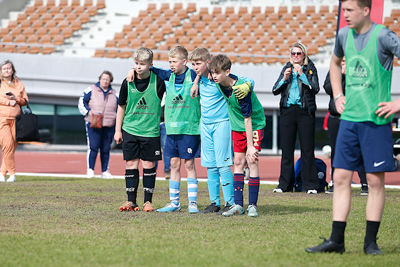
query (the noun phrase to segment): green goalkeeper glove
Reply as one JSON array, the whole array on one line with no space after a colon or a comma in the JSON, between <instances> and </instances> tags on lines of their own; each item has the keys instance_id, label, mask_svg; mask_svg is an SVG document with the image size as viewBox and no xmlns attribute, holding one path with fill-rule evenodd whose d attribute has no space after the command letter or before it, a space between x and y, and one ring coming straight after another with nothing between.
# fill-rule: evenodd
<instances>
[{"instance_id":1,"label":"green goalkeeper glove","mask_svg":"<svg viewBox=\"0 0 400 267\"><path fill-rule=\"evenodd\" d=\"M233 91L234 95L235 93L236 98L241 99L245 98L251 91L252 84L250 83L252 82L248 82L235 86L232 87Z\"/></svg>"}]
</instances>

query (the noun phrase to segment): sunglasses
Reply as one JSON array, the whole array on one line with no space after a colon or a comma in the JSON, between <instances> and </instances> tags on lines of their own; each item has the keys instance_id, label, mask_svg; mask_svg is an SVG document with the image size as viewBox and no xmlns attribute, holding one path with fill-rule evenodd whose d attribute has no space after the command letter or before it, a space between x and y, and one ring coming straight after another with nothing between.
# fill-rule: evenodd
<instances>
[{"instance_id":1,"label":"sunglasses","mask_svg":"<svg viewBox=\"0 0 400 267\"><path fill-rule=\"evenodd\" d=\"M302 52L291 52L292 57L293 56L298 55L296 56L302 55Z\"/></svg>"}]
</instances>

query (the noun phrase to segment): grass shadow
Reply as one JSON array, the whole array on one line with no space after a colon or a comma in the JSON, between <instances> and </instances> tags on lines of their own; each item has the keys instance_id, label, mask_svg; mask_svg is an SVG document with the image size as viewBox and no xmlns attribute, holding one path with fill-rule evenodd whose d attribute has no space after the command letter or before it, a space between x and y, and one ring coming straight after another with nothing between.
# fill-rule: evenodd
<instances>
[{"instance_id":1,"label":"grass shadow","mask_svg":"<svg viewBox=\"0 0 400 267\"><path fill-rule=\"evenodd\" d=\"M267 214L282 215L286 215L299 214L313 212L329 211L332 209L326 208L318 208L305 206L289 205L271 204L267 204L269 205L261 205L257 206L258 211Z\"/></svg>"},{"instance_id":2,"label":"grass shadow","mask_svg":"<svg viewBox=\"0 0 400 267\"><path fill-rule=\"evenodd\" d=\"M400 247L398 246L382 246L381 248L384 254L390 254L399 255L400 253ZM379 246L379 242L378 240L378 244Z\"/></svg>"}]
</instances>

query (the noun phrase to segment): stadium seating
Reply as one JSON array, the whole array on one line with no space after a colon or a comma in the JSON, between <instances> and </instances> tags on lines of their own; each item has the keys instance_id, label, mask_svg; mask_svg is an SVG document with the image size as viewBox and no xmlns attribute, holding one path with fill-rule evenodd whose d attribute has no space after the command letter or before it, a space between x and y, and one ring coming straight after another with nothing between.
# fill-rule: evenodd
<instances>
[{"instance_id":1,"label":"stadium seating","mask_svg":"<svg viewBox=\"0 0 400 267\"><path fill-rule=\"evenodd\" d=\"M292 6L231 6L227 5L210 7L198 6L195 2L167 3L169 2L147 4L146 9L140 10L130 19L130 23L123 25L122 30L114 34L114 38L103 43L104 48L98 49L94 52L95 57L111 57L129 58L132 54L133 50L141 46L146 46L155 50L155 58L161 60L167 60L167 51L172 47L178 44L186 47L189 51L198 46L204 46L210 49L213 53L223 52L239 54L233 61L245 64L278 63L285 59L291 44L299 40L306 44L309 48L309 54L314 55L327 50L334 41L337 19L337 6L320 5ZM0 29L1 51L24 53L51 53L62 50L68 39L81 30L84 24L93 21L99 10L105 8L105 0L36 0L25 8L15 19L8 22L8 26ZM400 33L400 9L393 9L390 15L384 19L384 23L390 30Z\"/></svg>"},{"instance_id":2,"label":"stadium seating","mask_svg":"<svg viewBox=\"0 0 400 267\"><path fill-rule=\"evenodd\" d=\"M133 17L131 24L123 26L123 31L114 36L114 40L138 38L143 46L148 37L139 34L128 36L133 30L137 33L147 31L152 33L153 41L150 45L165 53L157 53L156 59L166 59L167 50L178 44L188 48L200 46L205 46L213 52L232 52L244 55L234 59L238 62L259 64L265 62L272 63L282 61L280 54L287 53L291 44L299 40L311 47L308 52L312 55L318 53L320 48L327 45L327 39L334 38L336 26L336 11L328 6L320 6L317 10L316 6L307 6L303 8L296 6L291 7L281 6L277 9L271 6L263 7L250 7L242 6L236 9L232 6L211 8L203 7L197 8L195 3L188 3L186 7L182 4L171 6L164 2L158 10L156 4L149 4L146 11L140 12L137 17ZM98 52L95 56L104 56L111 57L107 53ZM257 56L251 57L245 55L257 52ZM270 55L265 59L261 57L262 53ZM168 25L159 29L164 23ZM153 21L157 22L151 27ZM113 56L119 56L115 52Z\"/></svg>"},{"instance_id":3,"label":"stadium seating","mask_svg":"<svg viewBox=\"0 0 400 267\"><path fill-rule=\"evenodd\" d=\"M105 8L105 0L97 0L95 7L91 0L85 0L82 6L81 0L70 0L70 6L68 0L59 0L57 6L55 0L47 0L45 3L41 0L37 0L31 5L27 6L23 12L17 16L17 19L9 21L7 27L0 29L0 41L3 43L15 43L11 45L3 45L1 51L6 52L31 53L34 54L40 53L47 54L52 53L61 48L67 38L73 37L74 33L82 29L82 24L90 22L91 17L96 15L99 9Z\"/></svg>"}]
</instances>

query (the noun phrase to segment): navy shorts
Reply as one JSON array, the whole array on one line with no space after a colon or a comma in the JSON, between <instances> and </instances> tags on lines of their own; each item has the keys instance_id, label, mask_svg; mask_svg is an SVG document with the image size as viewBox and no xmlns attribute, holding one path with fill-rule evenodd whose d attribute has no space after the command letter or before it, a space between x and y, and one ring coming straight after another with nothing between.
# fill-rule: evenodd
<instances>
[{"instance_id":1,"label":"navy shorts","mask_svg":"<svg viewBox=\"0 0 400 267\"><path fill-rule=\"evenodd\" d=\"M200 157L200 135L189 135L181 134L179 135L167 135L165 143L165 155L171 158L176 157L183 159L191 159Z\"/></svg>"},{"instance_id":2,"label":"navy shorts","mask_svg":"<svg viewBox=\"0 0 400 267\"><path fill-rule=\"evenodd\" d=\"M157 161L162 159L161 150L160 137L145 137L133 135L126 132L122 129L122 134L123 140L122 145L123 155L123 159L126 161L137 159L141 159L147 161Z\"/></svg>"},{"instance_id":3,"label":"navy shorts","mask_svg":"<svg viewBox=\"0 0 400 267\"><path fill-rule=\"evenodd\" d=\"M393 138L390 124L378 125L372 122L354 122L343 120L341 120L336 143L335 155L333 163L333 167L354 171L360 171L364 165L366 173L385 172L393 171L394 167L393 150Z\"/></svg>"}]
</instances>

